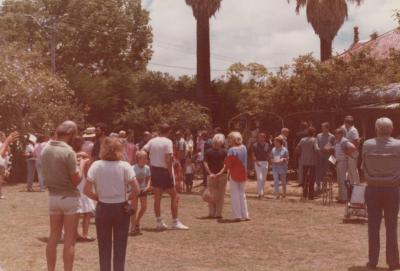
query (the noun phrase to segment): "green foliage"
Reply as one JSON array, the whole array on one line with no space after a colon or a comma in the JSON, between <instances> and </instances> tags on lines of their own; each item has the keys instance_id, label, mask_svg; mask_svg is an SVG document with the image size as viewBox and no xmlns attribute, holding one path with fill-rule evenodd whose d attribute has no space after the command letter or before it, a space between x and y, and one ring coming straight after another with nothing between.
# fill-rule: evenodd
<instances>
[{"instance_id":1,"label":"green foliage","mask_svg":"<svg viewBox=\"0 0 400 271\"><path fill-rule=\"evenodd\" d=\"M295 60L291 66L282 68L281 71L269 77L266 83L266 87L258 88L248 88L242 91L238 105L238 109L242 112L247 112L253 115L264 116L269 112L275 112L282 116L286 116L296 112L326 110L338 110L357 103L358 102L356 93L362 94L366 90L373 89L379 86L400 81L400 52L392 52L390 58L385 60L377 60L370 56L368 52L364 52L357 55L351 56L350 59L334 58L330 62L322 63L314 58L310 55L301 56Z\"/></svg>"},{"instance_id":2,"label":"green foliage","mask_svg":"<svg viewBox=\"0 0 400 271\"><path fill-rule=\"evenodd\" d=\"M211 121L208 109L204 107L185 100L180 100L165 104L160 104L143 108L136 107L134 106L127 109L118 119L117 125L120 127L135 127L137 130L142 131L148 129L157 130L159 125L162 123L168 123L175 129L186 129L197 130L211 127Z\"/></svg>"},{"instance_id":3,"label":"green foliage","mask_svg":"<svg viewBox=\"0 0 400 271\"><path fill-rule=\"evenodd\" d=\"M40 56L30 53L25 53L13 48L1 46L0 49L0 128L8 131L13 130L19 130L21 133L32 132L42 133L52 131L59 122L66 119L73 119L79 123L83 123L85 109L76 105L73 91L67 87L66 82L52 75L44 65Z\"/></svg>"},{"instance_id":4,"label":"green foliage","mask_svg":"<svg viewBox=\"0 0 400 271\"><path fill-rule=\"evenodd\" d=\"M110 73L114 70L144 71L152 53L150 46L152 39L151 27L149 25L149 14L141 6L140 0L105 1L99 0L87 0L83 1L77 0L8 0L3 3L0 14L0 33L7 42L17 42L22 48L39 49L45 54L49 53L48 42L53 28L56 34L57 48L57 66L63 68L68 66L86 70L94 74Z\"/></svg>"}]
</instances>

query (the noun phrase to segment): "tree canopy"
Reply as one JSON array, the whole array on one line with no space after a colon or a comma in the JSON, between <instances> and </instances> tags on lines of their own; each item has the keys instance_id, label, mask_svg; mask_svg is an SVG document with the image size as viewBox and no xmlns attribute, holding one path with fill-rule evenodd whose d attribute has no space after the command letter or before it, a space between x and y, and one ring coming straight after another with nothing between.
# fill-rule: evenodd
<instances>
[{"instance_id":1,"label":"tree canopy","mask_svg":"<svg viewBox=\"0 0 400 271\"><path fill-rule=\"evenodd\" d=\"M381 86L400 81L400 53L393 51L389 59L383 60L378 60L371 56L368 51L352 56L350 59L334 58L331 61L323 63L317 60L310 54L298 57L291 65L283 68L278 72L269 76L264 87L244 89L241 93L241 98L237 106L241 112L247 112L254 115L262 116L269 112L274 112L279 114L284 117L293 113L302 111L335 110L339 110L359 103L356 93L362 93Z\"/></svg>"},{"instance_id":2,"label":"tree canopy","mask_svg":"<svg viewBox=\"0 0 400 271\"><path fill-rule=\"evenodd\" d=\"M49 52L48 41L54 30L56 45L56 60L62 70L69 66L80 69L84 68L94 74L109 73L114 70L144 71L152 53L151 47L152 37L148 11L143 9L140 0L130 0L112 1L90 0L81 1L77 0L7 0L1 5L0 18L0 33L7 42L17 42L22 48L39 49L47 56Z\"/></svg>"},{"instance_id":3,"label":"tree canopy","mask_svg":"<svg viewBox=\"0 0 400 271\"><path fill-rule=\"evenodd\" d=\"M42 133L53 131L54 127L67 118L75 120L79 123L83 123L85 115L85 108L77 105L73 91L67 87L67 83L63 80L53 75L46 69L40 56L32 53L26 53L11 47L0 46L0 128L7 130L17 130L23 133L32 132Z\"/></svg>"}]
</instances>

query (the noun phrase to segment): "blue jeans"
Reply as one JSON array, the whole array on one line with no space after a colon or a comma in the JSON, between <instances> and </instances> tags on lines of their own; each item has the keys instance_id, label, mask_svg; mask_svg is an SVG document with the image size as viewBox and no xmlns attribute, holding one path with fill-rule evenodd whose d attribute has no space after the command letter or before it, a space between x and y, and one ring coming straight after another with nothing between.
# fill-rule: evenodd
<instances>
[{"instance_id":1,"label":"blue jeans","mask_svg":"<svg viewBox=\"0 0 400 271\"><path fill-rule=\"evenodd\" d=\"M100 263L100 271L111 271L111 253L113 249L113 271L124 271L125 267L125 261L128 235L130 220L130 216L125 213L124 208L124 203L108 204L99 202L96 208L96 226Z\"/></svg>"},{"instance_id":2,"label":"blue jeans","mask_svg":"<svg viewBox=\"0 0 400 271\"><path fill-rule=\"evenodd\" d=\"M366 199L368 214L368 229L369 251L369 263L375 266L378 264L380 248L380 228L383 215L384 216L386 231L386 260L388 265L393 267L399 265L399 256L397 236L397 223L399 208L399 189L390 187L375 187L367 186L365 195Z\"/></svg>"},{"instance_id":3,"label":"blue jeans","mask_svg":"<svg viewBox=\"0 0 400 271\"><path fill-rule=\"evenodd\" d=\"M277 171L273 170L272 173L273 173L274 183L274 193L277 194L279 193L279 181L281 178L283 194L286 194L286 173L281 173Z\"/></svg>"}]
</instances>

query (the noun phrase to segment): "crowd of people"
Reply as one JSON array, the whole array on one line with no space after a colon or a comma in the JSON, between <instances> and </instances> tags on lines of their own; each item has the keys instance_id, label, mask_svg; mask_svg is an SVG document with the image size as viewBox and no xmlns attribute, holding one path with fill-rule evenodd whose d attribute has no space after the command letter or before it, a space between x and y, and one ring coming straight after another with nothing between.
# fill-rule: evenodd
<instances>
[{"instance_id":1,"label":"crowd of people","mask_svg":"<svg viewBox=\"0 0 400 271\"><path fill-rule=\"evenodd\" d=\"M154 194L155 229L189 230L178 218L179 197L178 193L184 190L188 192L192 191L196 168L200 164L204 189L202 197L208 204L208 219L222 219L226 187L229 182L233 222L250 221L245 186L248 178L249 164L254 163L258 198L264 197L269 164L272 169L274 192L277 199L286 197L287 174L290 157L297 157L299 183L303 189L302 198L310 200L314 199L326 174L335 165L339 188L338 203L349 201L345 186L346 179L353 184L361 183L358 171L358 159L361 148L361 141L352 116L346 116L343 125L332 134L329 123L322 123L321 132L317 134L316 129L305 124L293 149L293 155L289 156L289 128L283 128L280 134L273 138L262 132L257 133L255 142L246 145L240 132L234 130L225 137L220 128L199 133L195 141L190 131L173 131L168 124L161 124L157 132L145 132L140 142L135 142L133 132L108 133L107 126L101 123L87 129L79 137L77 125L71 121L64 121L49 138L29 136L25 151L27 167L27 191L31 191L36 170L39 183L39 191L49 190L50 235L47 247L48 270L56 270L56 247L61 237L64 241L63 261L65 270L72 270L74 257L75 241L95 241L89 234L89 223L94 214L95 220L101 270L124 270L125 259L128 236L141 234L141 220L147 209L148 194ZM370 267L376 266L379 253L379 225L384 211L388 237L388 262L391 267L398 266L397 227L399 193L395 194L393 188L398 188L397 162L400 158L400 142L390 137L394 124L384 117L376 122L377 139L366 141L362 147L363 169L368 186L366 194L369 215ZM6 175L9 146L20 138L15 131L8 136L1 134L0 156L0 198L3 198L1 185ZM161 211L161 200L164 193L170 195L172 222L170 228L164 221ZM78 225L82 216L82 231L78 235Z\"/></svg>"}]
</instances>

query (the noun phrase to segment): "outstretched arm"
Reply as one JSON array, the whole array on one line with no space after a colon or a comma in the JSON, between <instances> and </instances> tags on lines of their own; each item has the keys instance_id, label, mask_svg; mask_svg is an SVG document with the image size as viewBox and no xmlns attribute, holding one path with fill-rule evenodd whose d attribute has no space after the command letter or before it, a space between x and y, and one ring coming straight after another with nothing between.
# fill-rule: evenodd
<instances>
[{"instance_id":1,"label":"outstretched arm","mask_svg":"<svg viewBox=\"0 0 400 271\"><path fill-rule=\"evenodd\" d=\"M12 132L6 139L5 141L0 148L0 156L4 158L5 157L9 147L9 145L19 139L19 133L17 132Z\"/></svg>"}]
</instances>

